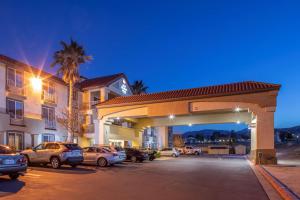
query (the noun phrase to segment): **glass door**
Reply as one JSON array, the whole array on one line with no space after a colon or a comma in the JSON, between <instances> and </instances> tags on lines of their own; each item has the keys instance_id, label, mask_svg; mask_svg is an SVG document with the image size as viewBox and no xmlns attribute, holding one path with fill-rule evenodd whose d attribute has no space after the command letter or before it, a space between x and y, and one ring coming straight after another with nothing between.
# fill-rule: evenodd
<instances>
[{"instance_id":1,"label":"glass door","mask_svg":"<svg viewBox=\"0 0 300 200\"><path fill-rule=\"evenodd\" d=\"M23 133L15 132L8 132L8 143L7 141L8 146L12 147L13 148L17 151L23 150Z\"/></svg>"}]
</instances>

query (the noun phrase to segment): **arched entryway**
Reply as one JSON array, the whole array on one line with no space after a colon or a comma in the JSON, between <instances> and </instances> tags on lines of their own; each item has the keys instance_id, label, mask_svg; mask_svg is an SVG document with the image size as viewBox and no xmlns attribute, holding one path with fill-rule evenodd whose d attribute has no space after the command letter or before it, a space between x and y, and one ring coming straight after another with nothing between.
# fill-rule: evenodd
<instances>
[{"instance_id":1,"label":"arched entryway","mask_svg":"<svg viewBox=\"0 0 300 200\"><path fill-rule=\"evenodd\" d=\"M254 163L276 163L276 158L274 146L274 113L276 109L276 100L280 85L248 81L250 82L244 82L213 86L148 94L114 98L97 106L99 123L98 130L95 135L95 144L108 144L110 140L118 140L118 138L125 138L137 146L141 145L142 133L146 127L159 127L159 136L162 141L162 147L168 144L166 135L168 126L183 125L190 124L233 123L238 121L247 124L251 130L251 158ZM113 121L123 119L134 124L133 127L113 126Z\"/></svg>"}]
</instances>

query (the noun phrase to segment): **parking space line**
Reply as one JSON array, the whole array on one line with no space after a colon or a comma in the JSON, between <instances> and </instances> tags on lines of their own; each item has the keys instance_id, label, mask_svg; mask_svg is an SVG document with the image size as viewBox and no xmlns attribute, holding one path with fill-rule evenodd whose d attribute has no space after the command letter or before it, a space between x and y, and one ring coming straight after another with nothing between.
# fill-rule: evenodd
<instances>
[{"instance_id":1,"label":"parking space line","mask_svg":"<svg viewBox=\"0 0 300 200\"><path fill-rule=\"evenodd\" d=\"M25 176L39 177L41 176L41 175L30 173L26 173Z\"/></svg>"}]
</instances>

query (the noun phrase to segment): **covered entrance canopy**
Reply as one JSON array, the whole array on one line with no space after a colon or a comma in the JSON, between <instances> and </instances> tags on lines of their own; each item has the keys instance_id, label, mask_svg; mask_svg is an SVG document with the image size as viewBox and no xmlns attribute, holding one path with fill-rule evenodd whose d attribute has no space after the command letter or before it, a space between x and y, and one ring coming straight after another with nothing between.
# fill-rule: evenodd
<instances>
[{"instance_id":1,"label":"covered entrance canopy","mask_svg":"<svg viewBox=\"0 0 300 200\"><path fill-rule=\"evenodd\" d=\"M109 100L98 105L99 132L95 136L95 142L99 144L105 144L109 143L109 139L118 136L136 138L133 142L140 145L141 143L141 134L146 127L159 127L160 137L163 147L168 145L167 136L167 126L195 124L230 123L234 122L247 123L251 131L251 158L256 163L276 163L276 158L274 146L274 113L276 109L276 100L280 85L260 82L248 81L243 82L212 86L188 89L169 91L157 93L119 97ZM116 131L111 130L111 120L125 118L134 122L133 132L135 136L130 136L130 130L123 134L121 129Z\"/></svg>"}]
</instances>

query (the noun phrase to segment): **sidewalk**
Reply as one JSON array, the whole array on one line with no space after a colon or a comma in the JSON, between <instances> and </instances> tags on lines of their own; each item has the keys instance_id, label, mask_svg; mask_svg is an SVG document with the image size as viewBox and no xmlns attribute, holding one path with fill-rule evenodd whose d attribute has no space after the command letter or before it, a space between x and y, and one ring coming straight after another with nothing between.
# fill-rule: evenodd
<instances>
[{"instance_id":1,"label":"sidewalk","mask_svg":"<svg viewBox=\"0 0 300 200\"><path fill-rule=\"evenodd\" d=\"M300 166L292 166L278 165L276 166L264 166L264 168L268 171L280 181L284 184L296 194L299 196L300 196Z\"/></svg>"}]
</instances>

